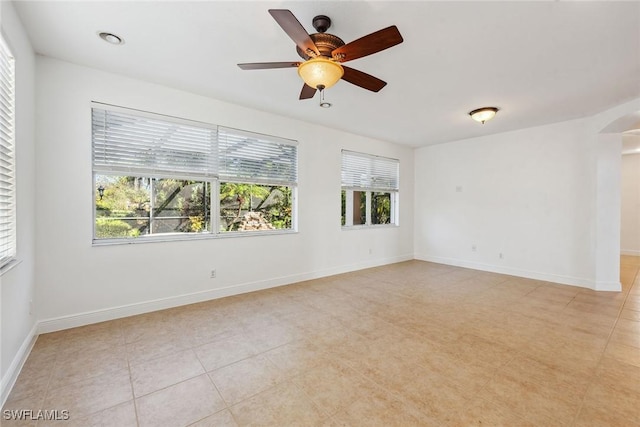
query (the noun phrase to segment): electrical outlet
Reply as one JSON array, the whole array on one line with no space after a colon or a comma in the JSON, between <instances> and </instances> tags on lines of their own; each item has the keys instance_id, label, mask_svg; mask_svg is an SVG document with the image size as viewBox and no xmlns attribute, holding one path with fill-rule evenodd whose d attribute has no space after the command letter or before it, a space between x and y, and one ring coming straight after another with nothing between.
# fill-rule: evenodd
<instances>
[{"instance_id":1,"label":"electrical outlet","mask_svg":"<svg viewBox=\"0 0 640 427\"><path fill-rule=\"evenodd\" d=\"M216 270L214 269L212 270L211 270L210 274L210 278L216 278Z\"/></svg>"},{"instance_id":2,"label":"electrical outlet","mask_svg":"<svg viewBox=\"0 0 640 427\"><path fill-rule=\"evenodd\" d=\"M503 256L503 253L499 253L499 258L501 259L505 258Z\"/></svg>"},{"instance_id":3,"label":"electrical outlet","mask_svg":"<svg viewBox=\"0 0 640 427\"><path fill-rule=\"evenodd\" d=\"M463 191L463 187L461 186L456 186L456 192L461 192Z\"/></svg>"},{"instance_id":4,"label":"electrical outlet","mask_svg":"<svg viewBox=\"0 0 640 427\"><path fill-rule=\"evenodd\" d=\"M471 246L471 250L474 252L476 252L477 248L475 244Z\"/></svg>"},{"instance_id":5,"label":"electrical outlet","mask_svg":"<svg viewBox=\"0 0 640 427\"><path fill-rule=\"evenodd\" d=\"M29 303L29 313L30 315L33 314L33 300L30 300Z\"/></svg>"}]
</instances>

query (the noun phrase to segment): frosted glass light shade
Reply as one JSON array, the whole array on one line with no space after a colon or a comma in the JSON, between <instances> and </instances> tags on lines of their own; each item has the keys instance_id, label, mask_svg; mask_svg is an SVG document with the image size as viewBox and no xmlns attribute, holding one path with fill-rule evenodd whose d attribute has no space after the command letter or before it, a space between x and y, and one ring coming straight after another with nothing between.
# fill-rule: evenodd
<instances>
[{"instance_id":1,"label":"frosted glass light shade","mask_svg":"<svg viewBox=\"0 0 640 427\"><path fill-rule=\"evenodd\" d=\"M339 63L322 57L317 57L304 62L298 66L298 73L299 75L307 85L313 88L318 88L318 86L324 86L325 89L334 85L344 75L344 69Z\"/></svg>"},{"instance_id":2,"label":"frosted glass light shade","mask_svg":"<svg viewBox=\"0 0 640 427\"><path fill-rule=\"evenodd\" d=\"M469 113L472 119L483 124L487 121L491 119L497 114L498 108L494 107L485 107L478 109L474 110Z\"/></svg>"}]
</instances>

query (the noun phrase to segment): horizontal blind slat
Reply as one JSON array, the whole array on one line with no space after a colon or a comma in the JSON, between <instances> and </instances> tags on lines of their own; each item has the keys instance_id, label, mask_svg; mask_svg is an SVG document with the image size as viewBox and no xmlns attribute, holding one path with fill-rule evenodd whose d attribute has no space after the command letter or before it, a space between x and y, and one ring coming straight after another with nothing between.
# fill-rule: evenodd
<instances>
[{"instance_id":1,"label":"horizontal blind slat","mask_svg":"<svg viewBox=\"0 0 640 427\"><path fill-rule=\"evenodd\" d=\"M268 182L285 185L295 185L297 181L297 146L292 141L239 130L220 127L218 133L219 140L220 174L221 179L237 182Z\"/></svg>"},{"instance_id":2,"label":"horizontal blind slat","mask_svg":"<svg viewBox=\"0 0 640 427\"><path fill-rule=\"evenodd\" d=\"M383 191L397 191L399 188L399 160L345 150L342 151L342 186L345 188L356 188Z\"/></svg>"},{"instance_id":3,"label":"horizontal blind slat","mask_svg":"<svg viewBox=\"0 0 640 427\"><path fill-rule=\"evenodd\" d=\"M16 255L16 235L15 230L16 226L15 213L15 185L14 181L15 169L14 144L15 112L15 65L14 60L4 41L0 35L0 266L10 261Z\"/></svg>"}]
</instances>

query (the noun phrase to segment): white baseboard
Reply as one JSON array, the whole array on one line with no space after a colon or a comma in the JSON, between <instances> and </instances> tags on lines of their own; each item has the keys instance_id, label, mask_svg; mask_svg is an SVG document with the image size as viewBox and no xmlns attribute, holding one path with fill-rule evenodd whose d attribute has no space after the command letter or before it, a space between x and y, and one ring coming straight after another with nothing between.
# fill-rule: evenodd
<instances>
[{"instance_id":1,"label":"white baseboard","mask_svg":"<svg viewBox=\"0 0 640 427\"><path fill-rule=\"evenodd\" d=\"M623 289L622 288L621 282L611 282L597 281L593 290L598 291L602 291L619 292Z\"/></svg>"},{"instance_id":2,"label":"white baseboard","mask_svg":"<svg viewBox=\"0 0 640 427\"><path fill-rule=\"evenodd\" d=\"M636 256L640 256L640 250L622 249L621 250L621 255Z\"/></svg>"},{"instance_id":3,"label":"white baseboard","mask_svg":"<svg viewBox=\"0 0 640 427\"><path fill-rule=\"evenodd\" d=\"M458 259L420 254L416 254L415 259L443 264L456 266L478 270L510 275L544 281L562 284L582 287L594 290L610 290L608 289L598 289L596 282L590 279L537 272L507 267L493 265ZM601 284L606 288L609 284Z\"/></svg>"},{"instance_id":4,"label":"white baseboard","mask_svg":"<svg viewBox=\"0 0 640 427\"><path fill-rule=\"evenodd\" d=\"M37 333L47 333L130 316L190 304L256 291L334 275L389 264L406 261L414 259L413 254L406 255L363 262L334 268L258 281L175 296L114 307L42 320L38 324Z\"/></svg>"},{"instance_id":5,"label":"white baseboard","mask_svg":"<svg viewBox=\"0 0 640 427\"><path fill-rule=\"evenodd\" d=\"M35 343L37 336L38 323L36 322L24 340L8 369L6 373L2 378L0 382L0 407L3 407L18 377L23 366Z\"/></svg>"}]
</instances>

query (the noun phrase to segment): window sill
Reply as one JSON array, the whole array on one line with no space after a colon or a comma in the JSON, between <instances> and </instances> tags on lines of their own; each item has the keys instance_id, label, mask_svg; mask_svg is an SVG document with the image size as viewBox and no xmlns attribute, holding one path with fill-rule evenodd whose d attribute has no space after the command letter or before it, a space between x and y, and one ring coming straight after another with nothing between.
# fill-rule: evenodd
<instances>
[{"instance_id":1,"label":"window sill","mask_svg":"<svg viewBox=\"0 0 640 427\"><path fill-rule=\"evenodd\" d=\"M378 225L363 225L345 226L341 226L342 231L363 230L387 229L390 228L399 228L399 225L395 224L382 224Z\"/></svg>"},{"instance_id":2,"label":"window sill","mask_svg":"<svg viewBox=\"0 0 640 427\"><path fill-rule=\"evenodd\" d=\"M274 230L270 231L258 231L236 232L213 233L191 234L187 235L181 234L171 234L125 239L107 239L93 240L92 246L107 246L118 245L139 244L164 242L185 241L210 240L214 240L232 238L240 238L258 236L270 236L275 235L298 234L297 230Z\"/></svg>"},{"instance_id":3,"label":"window sill","mask_svg":"<svg viewBox=\"0 0 640 427\"><path fill-rule=\"evenodd\" d=\"M9 261L1 267L0 268L0 277L4 275L6 273L11 270L22 262L22 260L20 260L13 258L15 259L13 259Z\"/></svg>"}]
</instances>

